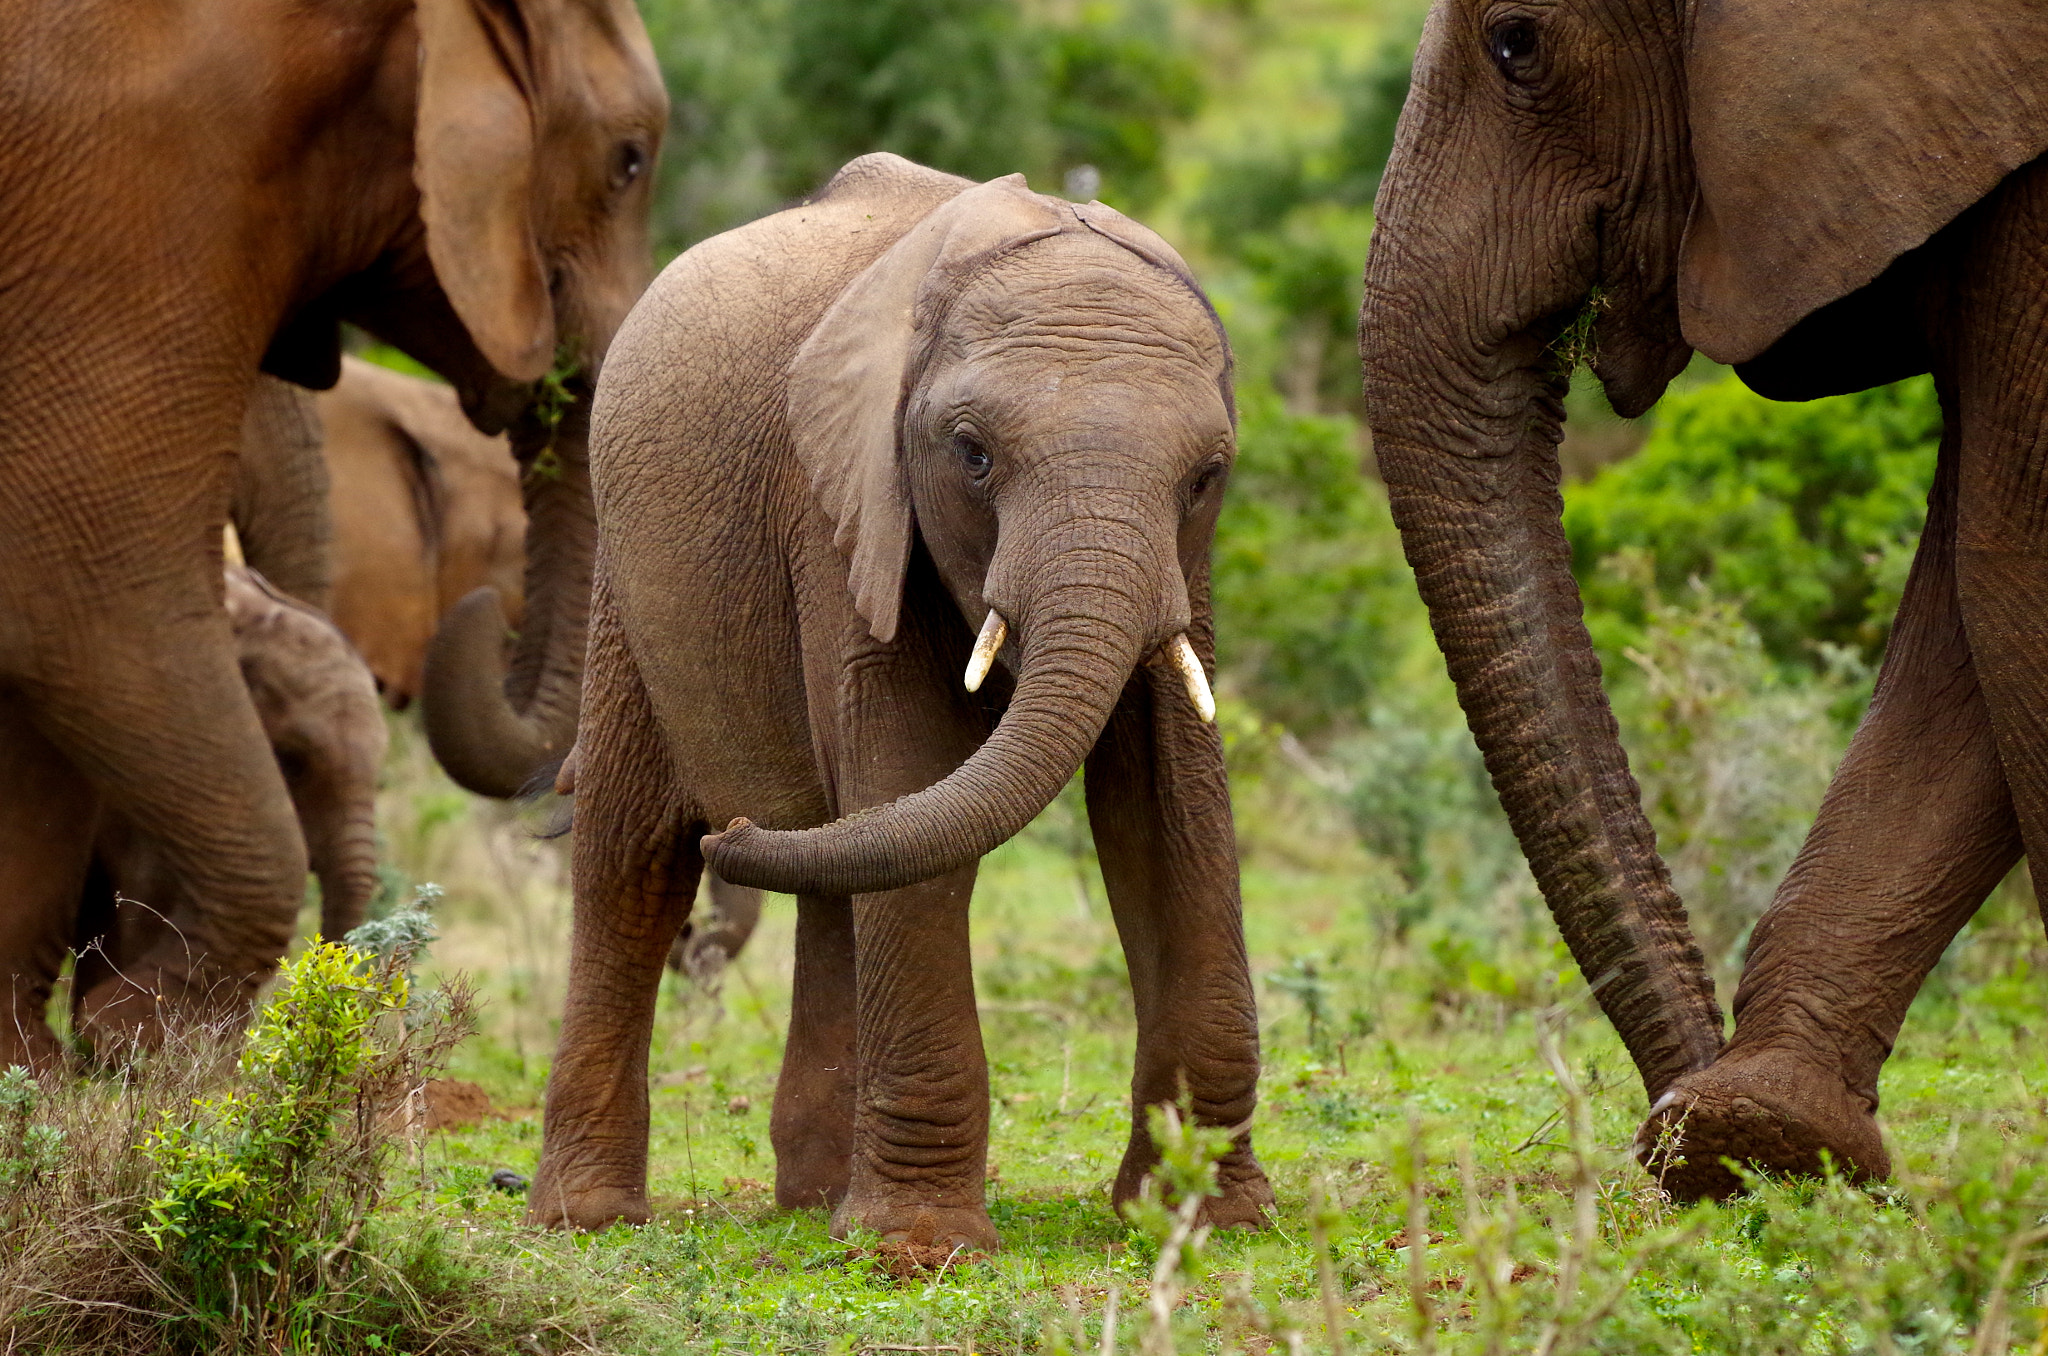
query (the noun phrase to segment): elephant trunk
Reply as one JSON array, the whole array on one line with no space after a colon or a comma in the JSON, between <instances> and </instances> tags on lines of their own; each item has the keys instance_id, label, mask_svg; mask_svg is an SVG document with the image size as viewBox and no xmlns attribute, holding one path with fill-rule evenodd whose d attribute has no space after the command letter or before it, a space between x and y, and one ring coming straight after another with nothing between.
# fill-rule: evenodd
<instances>
[{"instance_id":1,"label":"elephant trunk","mask_svg":"<svg viewBox=\"0 0 2048 1356\"><path fill-rule=\"evenodd\" d=\"M583 390L550 431L530 412L512 431L513 447L522 464L522 492L527 513L524 618L508 665L505 655L507 620L497 591L487 586L474 590L449 611L429 648L423 677L422 712L430 747L455 782L480 794L508 799L524 792L541 769L564 756L573 744L578 715L595 535L588 461L589 397Z\"/></svg>"},{"instance_id":2,"label":"elephant trunk","mask_svg":"<svg viewBox=\"0 0 2048 1356\"><path fill-rule=\"evenodd\" d=\"M1017 682L1006 710L989 738L951 774L931 787L811 830L766 831L743 819L703 840L706 862L730 883L795 893L856 894L898 889L971 864L1023 829L1067 784L1089 754L1137 665L1152 656L1167 664L1188 623L1185 583L1172 561L1156 561L1143 536L1133 530L1127 542L1081 544L1045 551L1051 581L1015 590L1005 587L1005 554L999 545L988 591L1015 647ZM1163 602L1152 617L1137 600L1149 592ZM1043 543L1059 532L1018 532L1017 536ZM1157 581L1153 588L1135 587L1134 568ZM1011 594L1031 599L1011 614ZM981 649L1000 627L984 626Z\"/></svg>"},{"instance_id":3,"label":"elephant trunk","mask_svg":"<svg viewBox=\"0 0 2048 1356\"><path fill-rule=\"evenodd\" d=\"M377 844L372 813L367 804L324 832L308 832L309 863L320 884L322 900L321 935L330 940L340 940L364 921L379 884Z\"/></svg>"},{"instance_id":4,"label":"elephant trunk","mask_svg":"<svg viewBox=\"0 0 2048 1356\"><path fill-rule=\"evenodd\" d=\"M1448 310L1379 285L1386 276L1370 277L1362 340L1376 454L1403 542L1462 705L1508 817L1566 943L1631 1054L1653 1101L1680 1075L1711 1063L1721 1045L1721 1018L1708 974L1640 803L1593 652L1562 526L1557 455L1566 378L1548 350L1552 325L1487 346L1417 333L1414 317ZM1465 365L1444 359L1459 352L1484 354Z\"/></svg>"}]
</instances>

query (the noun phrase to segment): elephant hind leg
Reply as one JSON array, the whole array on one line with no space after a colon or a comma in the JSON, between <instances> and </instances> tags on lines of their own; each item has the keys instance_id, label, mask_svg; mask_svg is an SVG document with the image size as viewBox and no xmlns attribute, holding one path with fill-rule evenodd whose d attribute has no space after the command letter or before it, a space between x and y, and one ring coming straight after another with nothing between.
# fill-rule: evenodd
<instances>
[{"instance_id":1,"label":"elephant hind leg","mask_svg":"<svg viewBox=\"0 0 2048 1356\"><path fill-rule=\"evenodd\" d=\"M649 1122L647 1066L661 975L670 946L692 907L702 863L696 846L704 828L676 788L659 728L611 618L601 601L590 653L591 678L578 745L574 862L575 900L567 993L558 1045L547 1086L542 1156L529 1197L527 1220L543 1226L594 1229L619 1221L644 1224L651 1216L646 1187Z\"/></svg>"}]
</instances>

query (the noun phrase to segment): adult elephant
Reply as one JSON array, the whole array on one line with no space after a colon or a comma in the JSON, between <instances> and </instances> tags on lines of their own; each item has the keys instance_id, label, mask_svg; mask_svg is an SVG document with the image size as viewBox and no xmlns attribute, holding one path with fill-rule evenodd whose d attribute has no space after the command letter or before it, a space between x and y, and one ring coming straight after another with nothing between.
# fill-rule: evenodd
<instances>
[{"instance_id":1,"label":"adult elephant","mask_svg":"<svg viewBox=\"0 0 2048 1356\"><path fill-rule=\"evenodd\" d=\"M1636 1062L1656 1109L1645 1137L1681 1122L1682 1157L1665 1184L1686 1195L1732 1191L1721 1154L1788 1171L1816 1169L1823 1151L1856 1174L1889 1170L1874 1122L1879 1068L1926 970L2027 843L2048 848L2048 523L2038 511L2048 417L2048 165L2048 8L2028 3L1603 0L1568 7L1499 0L1439 0L1430 16L1377 207L1361 343L1377 458L1433 624L1500 796L1567 942ZM1647 824L1602 690L1561 531L1556 456L1566 379L1583 352L1621 414L1647 409L1696 347L1775 398L1806 399L1933 370L1948 422L1926 530L1873 701L1799 858L1753 937L1726 1050L1709 981Z\"/></svg>"},{"instance_id":2,"label":"adult elephant","mask_svg":"<svg viewBox=\"0 0 2048 1356\"><path fill-rule=\"evenodd\" d=\"M354 321L447 376L481 426L508 425L526 456L546 590L529 590L523 675L543 718L527 743L562 746L573 723L590 532L577 405L534 393L563 352L587 381L645 277L648 170L665 122L665 100L645 33L629 0L342 0L314 7L208 0L141 13L117 0L11 6L0 61L1 292L9 318L0 368L0 463L10 488L0 500L0 767L17 793L0 804L0 965L30 948L51 893L76 898L87 850L75 811L99 798L163 846L196 900L179 933L85 995L89 1033L147 1033L161 1017L244 1004L284 950L307 861L290 800L239 673L220 597L219 533L229 508L232 457L258 367L313 387L336 379L340 322ZM47 1037L40 1013L17 1006L0 1046Z\"/></svg>"}]
</instances>

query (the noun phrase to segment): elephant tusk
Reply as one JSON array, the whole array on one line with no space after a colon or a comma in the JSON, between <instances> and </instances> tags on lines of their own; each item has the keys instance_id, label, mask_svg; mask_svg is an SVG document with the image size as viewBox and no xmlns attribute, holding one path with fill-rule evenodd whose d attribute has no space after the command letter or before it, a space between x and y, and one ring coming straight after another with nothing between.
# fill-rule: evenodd
<instances>
[{"instance_id":1,"label":"elephant tusk","mask_svg":"<svg viewBox=\"0 0 2048 1356\"><path fill-rule=\"evenodd\" d=\"M1206 723L1214 723L1216 704L1201 662L1186 634L1182 632L1168 645L1169 652L1182 677L1190 699L1201 719Z\"/></svg>"},{"instance_id":2,"label":"elephant tusk","mask_svg":"<svg viewBox=\"0 0 2048 1356\"><path fill-rule=\"evenodd\" d=\"M974 646L964 676L965 689L971 693L977 692L985 680L1007 637L1007 622L992 608L988 613Z\"/></svg>"},{"instance_id":3,"label":"elephant tusk","mask_svg":"<svg viewBox=\"0 0 2048 1356\"><path fill-rule=\"evenodd\" d=\"M228 567L243 567L246 563L236 527L231 521L223 525L223 564Z\"/></svg>"}]
</instances>

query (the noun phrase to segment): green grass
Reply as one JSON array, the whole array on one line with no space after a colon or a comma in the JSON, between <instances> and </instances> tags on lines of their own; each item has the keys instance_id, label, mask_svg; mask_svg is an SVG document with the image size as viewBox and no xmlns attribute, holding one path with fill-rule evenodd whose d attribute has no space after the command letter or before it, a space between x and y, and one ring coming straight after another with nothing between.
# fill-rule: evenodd
<instances>
[{"instance_id":1,"label":"green grass","mask_svg":"<svg viewBox=\"0 0 2048 1356\"><path fill-rule=\"evenodd\" d=\"M2026 1350L2037 1334L2040 1269L2031 1243L2014 1252L2000 1317L1990 1304L2010 1242L2041 1215L2039 1101L2048 1083L2029 978L2041 947L2029 900L2003 894L1924 993L1884 1078L1885 1119L1900 1169L1895 1188L1874 1195L1804 1183L1768 1188L1751 1202L1679 1212L1623 1153L1644 1105L1630 1065L1536 908L1510 888L1485 913L1486 943L1427 918L1396 936L1386 874L1341 834L1317 834L1314 789L1268 776L1241 789L1248 938L1258 979L1265 1063L1255 1143L1281 1200L1273 1230L1210 1238L1173 1333L1176 1351L1225 1350L1328 1350L1311 1198L1329 1199L1327 1265L1349 1350L1538 1350L1550 1331L1550 1350L1867 1351ZM531 1175L540 1151L539 1106L566 937L566 893L556 845L533 841L504 809L446 800L417 742L401 737L386 820L406 870L438 870L449 892L437 962L468 971L483 992L483 1033L458 1052L452 1073L481 1082L510 1117L431 1137L421 1167L428 1190L405 1209L443 1224L534 1304L543 1349L637 1352L1063 1349L1077 1315L1093 1351L1109 1291L1122 1296L1121 1350L1134 1350L1157 1245L1112 1215L1107 1190L1125 1139L1131 1025L1120 957L1073 804L1066 800L986 862L976 904L977 980L993 1084L991 1212L1006 1244L995 1256L897 1280L862 1240L831 1241L822 1212L775 1210L767 1123L789 990L791 908L772 899L761 930L714 995L672 978L664 990L651 1061L655 1224L575 1238L525 1227L519 1200L485 1186L495 1168ZM1418 1293L1399 1237L1418 1198L1435 1235ZM1544 1028L1584 1096L1585 1138L1574 1153L1571 1102L1538 1048ZM1592 1202L1595 1233L1574 1246L1575 1182ZM1558 1314L1556 1296L1573 1266L1582 1277ZM1421 1146L1420 1198L1408 1162Z\"/></svg>"}]
</instances>

